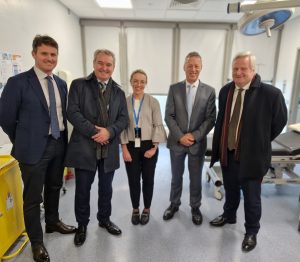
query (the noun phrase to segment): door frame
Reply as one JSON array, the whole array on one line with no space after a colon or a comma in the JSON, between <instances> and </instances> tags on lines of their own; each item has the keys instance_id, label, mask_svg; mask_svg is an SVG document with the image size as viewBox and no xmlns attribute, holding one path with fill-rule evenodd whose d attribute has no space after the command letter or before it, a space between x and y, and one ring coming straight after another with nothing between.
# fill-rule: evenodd
<instances>
[{"instance_id":1,"label":"door frame","mask_svg":"<svg viewBox=\"0 0 300 262\"><path fill-rule=\"evenodd\" d=\"M292 90L290 107L288 119L288 124L293 124L297 121L297 117L298 109L300 101L300 48L297 49L295 68L294 73Z\"/></svg>"}]
</instances>

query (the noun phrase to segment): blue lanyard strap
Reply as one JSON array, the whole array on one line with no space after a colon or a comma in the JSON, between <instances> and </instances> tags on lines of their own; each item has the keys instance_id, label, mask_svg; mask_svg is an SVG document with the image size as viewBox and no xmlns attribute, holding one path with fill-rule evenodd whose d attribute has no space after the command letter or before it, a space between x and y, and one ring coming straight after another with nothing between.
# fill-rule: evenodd
<instances>
[{"instance_id":1,"label":"blue lanyard strap","mask_svg":"<svg viewBox=\"0 0 300 262\"><path fill-rule=\"evenodd\" d=\"M140 113L144 98L144 95L140 103L138 111L138 112L137 116L136 113L134 105L134 97L132 94L132 105L134 116L134 118L136 126L135 128L137 132L138 130L138 125Z\"/></svg>"}]
</instances>

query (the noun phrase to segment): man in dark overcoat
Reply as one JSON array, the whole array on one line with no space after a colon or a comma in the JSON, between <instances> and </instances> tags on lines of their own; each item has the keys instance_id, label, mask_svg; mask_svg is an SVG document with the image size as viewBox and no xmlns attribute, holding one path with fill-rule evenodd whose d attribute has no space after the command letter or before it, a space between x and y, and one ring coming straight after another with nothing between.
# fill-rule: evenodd
<instances>
[{"instance_id":1,"label":"man in dark overcoat","mask_svg":"<svg viewBox=\"0 0 300 262\"><path fill-rule=\"evenodd\" d=\"M114 235L121 235L121 230L110 220L111 212L112 183L115 170L119 168L119 136L123 129L127 128L128 120L128 115L125 95L121 88L111 77L115 67L115 55L110 51L105 49L95 50L93 63L94 71L87 77L74 80L71 85L68 102L67 112L67 116L74 128L71 136L66 158L66 166L75 168L76 181L75 200L75 214L78 225L74 240L75 246L80 246L85 242L90 213L90 190L95 177L96 171L98 171L98 209L97 218L99 222L99 226L104 228L110 233Z\"/></svg>"},{"instance_id":2,"label":"man in dark overcoat","mask_svg":"<svg viewBox=\"0 0 300 262\"><path fill-rule=\"evenodd\" d=\"M240 190L242 190L244 198L245 224L246 233L242 245L242 249L245 253L255 248L256 244L256 236L260 228L261 208L261 184L263 177L267 172L270 166L271 158L271 141L279 135L286 124L287 120L287 110L284 98L280 90L271 85L267 84L261 82L261 77L255 72L255 57L250 52L238 53L232 62L232 73L233 81L227 84L220 90L219 97L219 111L213 137L213 148L211 166L216 162L220 160L222 170L225 193L224 213L211 221L210 224L217 227L223 226L228 223L232 224L236 223L236 214L240 201Z\"/></svg>"}]
</instances>

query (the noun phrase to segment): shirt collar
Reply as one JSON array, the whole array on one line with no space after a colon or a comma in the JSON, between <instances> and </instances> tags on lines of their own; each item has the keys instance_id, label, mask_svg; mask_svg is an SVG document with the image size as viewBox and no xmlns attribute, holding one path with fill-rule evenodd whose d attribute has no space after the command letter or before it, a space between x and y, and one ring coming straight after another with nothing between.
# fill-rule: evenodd
<instances>
[{"instance_id":1,"label":"shirt collar","mask_svg":"<svg viewBox=\"0 0 300 262\"><path fill-rule=\"evenodd\" d=\"M45 79L48 75L38 68L39 67L34 66L34 70L39 80ZM53 75L52 73L50 75L53 79Z\"/></svg>"},{"instance_id":2,"label":"shirt collar","mask_svg":"<svg viewBox=\"0 0 300 262\"><path fill-rule=\"evenodd\" d=\"M236 85L235 86L235 90L239 89L248 90L250 88L251 82L250 80L250 82L245 85L246 86L240 87Z\"/></svg>"},{"instance_id":3,"label":"shirt collar","mask_svg":"<svg viewBox=\"0 0 300 262\"><path fill-rule=\"evenodd\" d=\"M96 80L100 83L106 84L105 85L106 87L109 81L109 79L105 81L102 81L98 79Z\"/></svg>"},{"instance_id":4,"label":"shirt collar","mask_svg":"<svg viewBox=\"0 0 300 262\"><path fill-rule=\"evenodd\" d=\"M190 86L194 87L198 87L200 79L199 81L199 79L197 80L193 83L188 83L190 82L186 81L186 87Z\"/></svg>"}]
</instances>

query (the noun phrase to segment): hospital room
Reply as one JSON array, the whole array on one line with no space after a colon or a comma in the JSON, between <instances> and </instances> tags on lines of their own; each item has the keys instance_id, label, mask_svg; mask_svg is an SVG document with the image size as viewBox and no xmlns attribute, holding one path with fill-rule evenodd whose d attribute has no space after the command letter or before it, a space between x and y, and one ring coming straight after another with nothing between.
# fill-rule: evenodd
<instances>
[{"instance_id":1,"label":"hospital room","mask_svg":"<svg viewBox=\"0 0 300 262\"><path fill-rule=\"evenodd\" d=\"M95 262L265 262L300 261L300 33L300 0L54 0L0 0L0 262Z\"/></svg>"}]
</instances>

